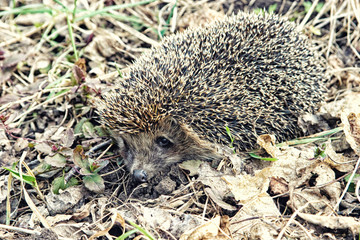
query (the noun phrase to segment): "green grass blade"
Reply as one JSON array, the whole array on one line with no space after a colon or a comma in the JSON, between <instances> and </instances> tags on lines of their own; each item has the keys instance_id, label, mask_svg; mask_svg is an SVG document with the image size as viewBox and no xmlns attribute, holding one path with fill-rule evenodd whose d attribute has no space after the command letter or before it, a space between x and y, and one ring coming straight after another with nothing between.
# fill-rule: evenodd
<instances>
[{"instance_id":1,"label":"green grass blade","mask_svg":"<svg viewBox=\"0 0 360 240\"><path fill-rule=\"evenodd\" d=\"M77 60L78 62L78 55L76 47L75 40L73 34L72 26L70 20L69 16L67 16L67 22L69 34L69 38L70 37L73 50L76 62Z\"/></svg>"},{"instance_id":2,"label":"green grass blade","mask_svg":"<svg viewBox=\"0 0 360 240\"><path fill-rule=\"evenodd\" d=\"M144 26L144 22L140 19L138 17L122 15L120 14L115 14L109 13L105 12L107 13L103 13L99 15L110 17L117 20L125 22L130 22L134 23L143 24Z\"/></svg>"},{"instance_id":3,"label":"green grass blade","mask_svg":"<svg viewBox=\"0 0 360 240\"><path fill-rule=\"evenodd\" d=\"M25 14L44 13L48 13L52 15L53 11L52 9L42 4L30 4L32 5L27 5L11 9L10 10L0 11L0 17L5 15L16 14Z\"/></svg>"},{"instance_id":4,"label":"green grass blade","mask_svg":"<svg viewBox=\"0 0 360 240\"><path fill-rule=\"evenodd\" d=\"M170 12L168 19L166 21L167 26L169 26L169 25L174 13L174 11L177 5L177 0L176 0ZM164 29L160 31L161 36L159 37L163 37L166 31L166 29Z\"/></svg>"},{"instance_id":5,"label":"green grass blade","mask_svg":"<svg viewBox=\"0 0 360 240\"><path fill-rule=\"evenodd\" d=\"M58 0L53 0L57 3L64 9L68 12L68 8L62 3Z\"/></svg>"},{"instance_id":6,"label":"green grass blade","mask_svg":"<svg viewBox=\"0 0 360 240\"><path fill-rule=\"evenodd\" d=\"M139 231L136 229L132 229L134 230L131 230L123 234L117 238L115 239L118 240L124 240L131 235Z\"/></svg>"},{"instance_id":7,"label":"green grass blade","mask_svg":"<svg viewBox=\"0 0 360 240\"><path fill-rule=\"evenodd\" d=\"M339 132L343 130L343 127L339 127L326 131L325 131L312 135L318 137L322 137L334 134Z\"/></svg>"},{"instance_id":8,"label":"green grass blade","mask_svg":"<svg viewBox=\"0 0 360 240\"><path fill-rule=\"evenodd\" d=\"M76 16L77 8L77 0L75 0L74 3L74 8L72 14L72 19L74 20Z\"/></svg>"},{"instance_id":9,"label":"green grass blade","mask_svg":"<svg viewBox=\"0 0 360 240\"><path fill-rule=\"evenodd\" d=\"M265 161L276 161L279 159L275 158L267 158L261 157L253 153L249 153L249 154L251 157Z\"/></svg>"},{"instance_id":10,"label":"green grass blade","mask_svg":"<svg viewBox=\"0 0 360 240\"><path fill-rule=\"evenodd\" d=\"M12 173L12 175L16 178L20 180L22 179L25 182L29 184L34 187L37 186L35 177L23 174L20 177L20 173L9 168L3 167L6 171L7 170Z\"/></svg>"},{"instance_id":11,"label":"green grass blade","mask_svg":"<svg viewBox=\"0 0 360 240\"><path fill-rule=\"evenodd\" d=\"M129 223L130 224L134 227L144 235L151 240L155 240L156 239L152 236L145 230L138 225L128 220L127 220Z\"/></svg>"}]
</instances>

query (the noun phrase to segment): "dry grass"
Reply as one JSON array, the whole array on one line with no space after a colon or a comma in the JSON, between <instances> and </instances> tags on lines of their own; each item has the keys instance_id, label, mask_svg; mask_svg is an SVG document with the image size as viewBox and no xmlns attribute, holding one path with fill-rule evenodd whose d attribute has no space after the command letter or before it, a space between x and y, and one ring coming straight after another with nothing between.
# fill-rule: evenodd
<instances>
[{"instance_id":1,"label":"dry grass","mask_svg":"<svg viewBox=\"0 0 360 240\"><path fill-rule=\"evenodd\" d=\"M82 234L103 236L112 239L108 230L112 227L118 232L110 233L119 237L122 233L115 224L120 225L129 234L147 229L143 234L151 233L155 239L177 239L183 232L184 222L192 226L197 226L207 222L198 232L207 233L219 228L217 239L257 237L255 230L246 230L256 218L269 227L266 237L277 235L278 239L291 238L316 239L326 235L340 238L342 234L358 234L358 227L354 222L344 226L317 224L324 228L313 228L302 211L312 205L312 212L324 216L315 202L307 202L302 208L296 209L288 205L280 216L254 216L249 214L239 220L237 212L241 204L232 198L228 201L216 200L216 194L201 180L189 179L188 183L167 196L161 196L157 199L142 201L132 198L133 192L126 192L128 182L122 164L113 160L118 158L110 151L94 160L83 155L83 150L88 150L102 140L103 133L97 122L97 117L91 104L91 99L107 90L113 83L141 53L158 44L163 37L193 25L200 25L215 18L240 10L269 9L270 2L266 5L261 1L208 0L149 1L98 1L86 0L78 1L75 9L73 1L29 1L9 2L0 0L0 166L14 167L14 175L5 170L0 170L0 222L8 225L0 225L0 238L15 238L28 234L35 236L41 231L47 237L51 236L42 228L50 228L59 234L69 230L75 239ZM316 45L317 50L325 57L329 66L329 101L336 101L344 97L348 90L358 92L360 83L360 2L355 0L330 1L317 1L309 2L272 1L275 12L286 16L297 23L299 27ZM67 183L78 184L82 182L94 192L105 192L96 196L83 188L68 192L73 198L67 199L51 194L52 190L61 188L61 177L65 177ZM353 207L358 218L356 204L344 203L342 216L348 216L346 210ZM333 217L342 198L328 205L334 214L326 212ZM50 202L73 205L64 211L57 205L50 207ZM26 174L30 178L19 181L11 176ZM273 198L280 205L285 205L280 195ZM81 206L77 212L70 212L77 204ZM290 189L282 195L289 196L294 189ZM214 219L214 226L208 220L216 216L222 216ZM136 221L142 226L137 228L131 223ZM108 168L107 172L97 172L104 167ZM342 192L348 189L342 184ZM29 219L36 215L38 220ZM85 179L89 174L94 178ZM234 203L235 211L229 203ZM63 223L67 227L59 228ZM168 227L170 223L175 227Z\"/></svg>"}]
</instances>

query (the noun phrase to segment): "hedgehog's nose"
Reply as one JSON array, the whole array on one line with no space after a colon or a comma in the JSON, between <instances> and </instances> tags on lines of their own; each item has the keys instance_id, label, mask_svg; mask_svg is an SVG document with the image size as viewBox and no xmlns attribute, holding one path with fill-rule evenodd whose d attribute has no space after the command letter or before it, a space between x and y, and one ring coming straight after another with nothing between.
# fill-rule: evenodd
<instances>
[{"instance_id":1,"label":"hedgehog's nose","mask_svg":"<svg viewBox=\"0 0 360 240\"><path fill-rule=\"evenodd\" d=\"M134 170L133 175L135 179L139 182L146 182L147 180L147 174L144 170L138 169L136 170Z\"/></svg>"}]
</instances>

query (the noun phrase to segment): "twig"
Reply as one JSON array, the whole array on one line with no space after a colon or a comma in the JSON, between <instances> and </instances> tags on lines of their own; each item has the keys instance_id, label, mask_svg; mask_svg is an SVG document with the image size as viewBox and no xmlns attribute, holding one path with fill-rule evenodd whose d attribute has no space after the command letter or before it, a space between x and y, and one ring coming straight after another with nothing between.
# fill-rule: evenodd
<instances>
[{"instance_id":1,"label":"twig","mask_svg":"<svg viewBox=\"0 0 360 240\"><path fill-rule=\"evenodd\" d=\"M347 192L350 185L356 173L358 168L359 168L360 162L360 156L353 171L349 179L345 188L344 189L342 194L339 199L337 203L334 207L335 210L338 209L340 204L346 193Z\"/></svg>"},{"instance_id":2,"label":"twig","mask_svg":"<svg viewBox=\"0 0 360 240\"><path fill-rule=\"evenodd\" d=\"M307 23L319 1L320 0L315 0L312 4L312 5L304 18L297 28L300 32L304 27L306 23Z\"/></svg>"},{"instance_id":3,"label":"twig","mask_svg":"<svg viewBox=\"0 0 360 240\"><path fill-rule=\"evenodd\" d=\"M294 220L297 215L303 210L308 207L308 205L312 202L307 202L306 204L297 210L292 214L290 218L286 224L280 232L277 238L275 239L277 240L281 240L286 230L289 226Z\"/></svg>"},{"instance_id":4,"label":"twig","mask_svg":"<svg viewBox=\"0 0 360 240\"><path fill-rule=\"evenodd\" d=\"M27 229L23 228L17 227L1 224L0 223L0 228L4 229L11 230L24 233L29 234L36 235L40 235L41 233L41 232L34 230Z\"/></svg>"}]
</instances>

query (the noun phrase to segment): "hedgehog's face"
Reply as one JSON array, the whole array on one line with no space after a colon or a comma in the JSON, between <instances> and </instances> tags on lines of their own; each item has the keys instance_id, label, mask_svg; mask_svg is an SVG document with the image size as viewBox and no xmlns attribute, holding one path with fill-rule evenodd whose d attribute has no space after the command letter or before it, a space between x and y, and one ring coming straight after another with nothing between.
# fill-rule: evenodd
<instances>
[{"instance_id":1,"label":"hedgehog's face","mask_svg":"<svg viewBox=\"0 0 360 240\"><path fill-rule=\"evenodd\" d=\"M211 160L218 157L214 149L206 142L200 140L196 134L187 127L178 123L172 118L157 124L149 131L135 134L124 134L120 136L114 136L118 143L125 161L127 167L137 181L141 182L145 182L159 172L172 164L192 159L197 160Z\"/></svg>"}]
</instances>

